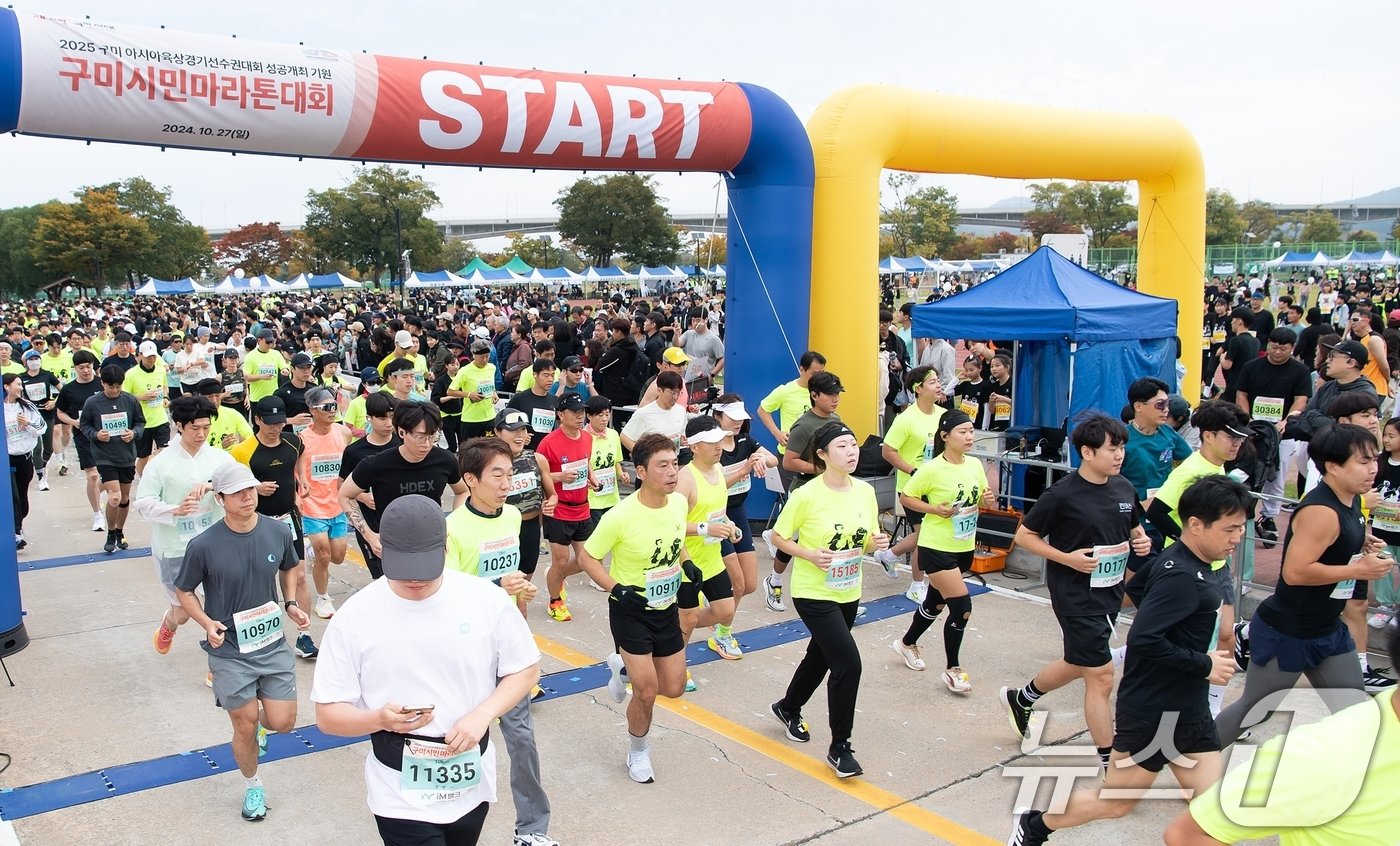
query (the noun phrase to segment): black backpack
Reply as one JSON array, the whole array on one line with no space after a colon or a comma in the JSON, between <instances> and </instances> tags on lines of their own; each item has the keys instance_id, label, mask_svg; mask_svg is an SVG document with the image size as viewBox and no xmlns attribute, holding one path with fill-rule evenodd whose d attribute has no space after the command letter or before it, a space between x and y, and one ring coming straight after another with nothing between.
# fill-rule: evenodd
<instances>
[{"instance_id":1,"label":"black backpack","mask_svg":"<svg viewBox=\"0 0 1400 846\"><path fill-rule=\"evenodd\" d=\"M647 356L641 347L637 347L632 361L623 379L623 385L635 404L641 398L643 390L650 377L651 371L651 365Z\"/></svg>"}]
</instances>

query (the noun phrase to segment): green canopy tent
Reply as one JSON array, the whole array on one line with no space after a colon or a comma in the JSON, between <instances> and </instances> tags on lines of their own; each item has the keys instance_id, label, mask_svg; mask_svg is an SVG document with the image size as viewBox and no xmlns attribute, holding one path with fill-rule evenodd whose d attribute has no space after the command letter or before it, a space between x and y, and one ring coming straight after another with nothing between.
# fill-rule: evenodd
<instances>
[{"instance_id":1,"label":"green canopy tent","mask_svg":"<svg viewBox=\"0 0 1400 846\"><path fill-rule=\"evenodd\" d=\"M474 258L465 266L457 271L457 275L465 277L478 270L483 271L496 270L496 268L483 260L479 256Z\"/></svg>"},{"instance_id":2,"label":"green canopy tent","mask_svg":"<svg viewBox=\"0 0 1400 846\"><path fill-rule=\"evenodd\" d=\"M512 271L523 276L528 276L532 272L534 268L517 255L511 258L512 259L501 268Z\"/></svg>"}]
</instances>

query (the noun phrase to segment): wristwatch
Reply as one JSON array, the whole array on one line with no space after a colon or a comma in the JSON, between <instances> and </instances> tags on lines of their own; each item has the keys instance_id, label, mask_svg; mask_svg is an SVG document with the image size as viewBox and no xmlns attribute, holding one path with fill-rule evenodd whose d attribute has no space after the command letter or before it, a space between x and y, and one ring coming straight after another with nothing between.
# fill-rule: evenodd
<instances>
[{"instance_id":1,"label":"wristwatch","mask_svg":"<svg viewBox=\"0 0 1400 846\"><path fill-rule=\"evenodd\" d=\"M292 606L299 606L298 600L289 600L284 603L284 609L289 611Z\"/></svg>"}]
</instances>

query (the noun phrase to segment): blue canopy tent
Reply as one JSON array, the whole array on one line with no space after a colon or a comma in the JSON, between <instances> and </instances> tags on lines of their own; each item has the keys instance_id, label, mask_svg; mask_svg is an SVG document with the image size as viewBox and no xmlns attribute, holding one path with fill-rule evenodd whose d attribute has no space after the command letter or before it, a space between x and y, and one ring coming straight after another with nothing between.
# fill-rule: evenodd
<instances>
[{"instance_id":1,"label":"blue canopy tent","mask_svg":"<svg viewBox=\"0 0 1400 846\"><path fill-rule=\"evenodd\" d=\"M1012 424L1067 430L1084 411L1097 410L1117 418L1131 381L1145 375L1175 386L1177 301L1133 292L1078 266L1048 247L1044 247L983 284L935 303L916 305L913 310L914 337L968 338L970 333L1020 342L1015 362Z\"/></svg>"},{"instance_id":2,"label":"blue canopy tent","mask_svg":"<svg viewBox=\"0 0 1400 846\"><path fill-rule=\"evenodd\" d=\"M144 296L175 295L199 293L203 290L189 276L178 280L160 280L152 278L142 285L133 290L133 295Z\"/></svg>"}]
</instances>

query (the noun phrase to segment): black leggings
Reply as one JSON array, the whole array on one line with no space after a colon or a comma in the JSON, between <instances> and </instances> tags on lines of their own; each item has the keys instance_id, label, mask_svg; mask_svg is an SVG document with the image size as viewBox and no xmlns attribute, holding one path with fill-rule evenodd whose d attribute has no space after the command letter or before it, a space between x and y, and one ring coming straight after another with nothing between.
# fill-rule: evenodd
<instances>
[{"instance_id":1,"label":"black leggings","mask_svg":"<svg viewBox=\"0 0 1400 846\"><path fill-rule=\"evenodd\" d=\"M35 467L30 454L18 455L9 455L10 468L13 474L12 483L12 495L15 531L19 535L23 530L23 523L29 512L29 487L35 472Z\"/></svg>"},{"instance_id":2,"label":"black leggings","mask_svg":"<svg viewBox=\"0 0 1400 846\"><path fill-rule=\"evenodd\" d=\"M477 846L490 803L482 802L474 809L456 821L441 824L394 818L375 816L376 825L384 846Z\"/></svg>"},{"instance_id":3,"label":"black leggings","mask_svg":"<svg viewBox=\"0 0 1400 846\"><path fill-rule=\"evenodd\" d=\"M382 570L382 561L380 557L375 555L363 536L359 532L352 529L356 538L357 544L361 551L367 567L373 579L378 579L383 575Z\"/></svg>"},{"instance_id":4,"label":"black leggings","mask_svg":"<svg viewBox=\"0 0 1400 846\"><path fill-rule=\"evenodd\" d=\"M42 473L53 454L53 438L54 428L57 424L56 418L51 418L46 413L43 418L46 424L45 431L41 434L31 455L35 467L38 472Z\"/></svg>"},{"instance_id":5,"label":"black leggings","mask_svg":"<svg viewBox=\"0 0 1400 846\"><path fill-rule=\"evenodd\" d=\"M830 679L827 686L829 721L833 744L847 742L851 735L862 667L860 654L851 632L856 617L858 602L837 603L833 601L796 598L792 601L799 616L811 633L808 648L794 675L780 704L785 712L796 714L808 702L829 671Z\"/></svg>"}]
</instances>

